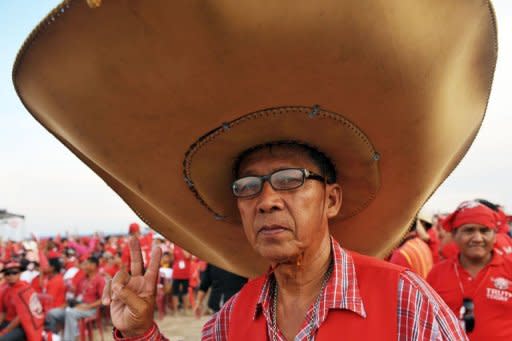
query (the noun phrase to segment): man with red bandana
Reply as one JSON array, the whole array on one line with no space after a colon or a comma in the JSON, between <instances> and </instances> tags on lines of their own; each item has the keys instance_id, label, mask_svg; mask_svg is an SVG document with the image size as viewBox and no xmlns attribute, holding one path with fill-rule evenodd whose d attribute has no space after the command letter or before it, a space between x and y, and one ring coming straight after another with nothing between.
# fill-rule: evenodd
<instances>
[{"instance_id":1,"label":"man with red bandana","mask_svg":"<svg viewBox=\"0 0 512 341\"><path fill-rule=\"evenodd\" d=\"M498 225L498 216L492 209L476 201L463 202L444 222L444 228L451 233L454 241L460 250L457 256L446 260L434 266L427 279L429 283L438 293L459 318L472 341L487 340L512 340L512 260L508 257L504 257L493 249L496 238L496 232Z\"/></svg>"}]
</instances>

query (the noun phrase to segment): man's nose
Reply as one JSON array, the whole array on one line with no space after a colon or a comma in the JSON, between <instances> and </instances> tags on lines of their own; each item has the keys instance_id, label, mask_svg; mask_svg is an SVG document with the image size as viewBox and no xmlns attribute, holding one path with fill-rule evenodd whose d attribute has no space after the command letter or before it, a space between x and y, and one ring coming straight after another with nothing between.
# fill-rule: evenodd
<instances>
[{"instance_id":1,"label":"man's nose","mask_svg":"<svg viewBox=\"0 0 512 341\"><path fill-rule=\"evenodd\" d=\"M257 199L258 200L257 207L258 213L270 213L274 211L278 211L283 209L284 205L281 197L278 191L274 190L269 182L264 182L262 189Z\"/></svg>"},{"instance_id":2,"label":"man's nose","mask_svg":"<svg viewBox=\"0 0 512 341\"><path fill-rule=\"evenodd\" d=\"M484 236L482 232L478 231L476 231L473 235L473 236L472 240L478 242L480 242L484 240Z\"/></svg>"}]
</instances>

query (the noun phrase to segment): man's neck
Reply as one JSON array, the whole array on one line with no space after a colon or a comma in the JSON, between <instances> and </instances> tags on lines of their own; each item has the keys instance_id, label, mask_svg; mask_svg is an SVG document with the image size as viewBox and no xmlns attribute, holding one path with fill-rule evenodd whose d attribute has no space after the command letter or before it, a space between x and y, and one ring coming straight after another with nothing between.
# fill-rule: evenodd
<instances>
[{"instance_id":1,"label":"man's neck","mask_svg":"<svg viewBox=\"0 0 512 341\"><path fill-rule=\"evenodd\" d=\"M322 241L320 247L315 250L307 250L298 258L296 263L288 264L282 264L277 267L274 273L278 284L280 297L303 297L305 298L317 296L321 288L325 274L331 261L331 242L328 234Z\"/></svg>"},{"instance_id":2,"label":"man's neck","mask_svg":"<svg viewBox=\"0 0 512 341\"><path fill-rule=\"evenodd\" d=\"M489 253L486 257L477 259L474 259L468 258L460 254L459 259L461 265L472 277L476 277L479 272L488 264L491 262L492 258L492 253Z\"/></svg>"}]
</instances>

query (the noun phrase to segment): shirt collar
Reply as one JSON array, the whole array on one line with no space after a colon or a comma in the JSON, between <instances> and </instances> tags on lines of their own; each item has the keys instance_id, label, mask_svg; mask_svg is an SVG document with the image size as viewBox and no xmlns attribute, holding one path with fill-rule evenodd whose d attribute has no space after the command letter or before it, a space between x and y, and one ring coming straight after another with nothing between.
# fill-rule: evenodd
<instances>
[{"instance_id":1,"label":"shirt collar","mask_svg":"<svg viewBox=\"0 0 512 341\"><path fill-rule=\"evenodd\" d=\"M365 318L366 314L357 281L355 265L352 257L349 252L343 249L335 239L331 235L331 249L334 265L332 274L323 293L326 305L320 317L321 321L325 320L327 313L329 309L342 309L351 311ZM256 305L253 319L256 319L262 311L268 320L270 317L270 305L272 298L272 284L275 279L271 268L266 274L266 278Z\"/></svg>"}]
</instances>

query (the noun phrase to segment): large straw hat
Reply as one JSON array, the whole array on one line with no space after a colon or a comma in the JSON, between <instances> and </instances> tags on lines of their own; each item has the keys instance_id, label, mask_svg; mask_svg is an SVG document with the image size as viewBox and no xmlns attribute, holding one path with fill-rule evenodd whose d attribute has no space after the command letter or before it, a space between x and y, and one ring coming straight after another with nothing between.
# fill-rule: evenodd
<instances>
[{"instance_id":1,"label":"large straw hat","mask_svg":"<svg viewBox=\"0 0 512 341\"><path fill-rule=\"evenodd\" d=\"M496 31L492 7L485 0L384 0L362 1L317 0L179 1L88 1L101 5L95 9L83 0L67 1L49 14L27 39L15 63L13 77L17 92L31 114L95 172L150 226L201 258L243 275L255 275L266 266L247 243L230 193L233 159L244 149L264 142L293 139L319 148L335 162L344 191L344 205L339 216L331 222L331 232L347 248L382 257L397 243L424 202L451 172L469 148L481 124L489 96L496 59Z\"/></svg>"}]
</instances>

